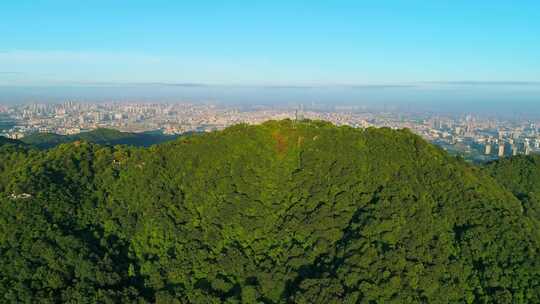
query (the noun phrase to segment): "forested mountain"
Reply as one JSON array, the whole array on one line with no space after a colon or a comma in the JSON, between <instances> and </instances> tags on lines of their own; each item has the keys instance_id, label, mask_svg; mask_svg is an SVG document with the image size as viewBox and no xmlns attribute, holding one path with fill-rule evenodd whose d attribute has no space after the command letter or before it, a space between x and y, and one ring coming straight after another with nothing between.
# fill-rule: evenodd
<instances>
[{"instance_id":1,"label":"forested mountain","mask_svg":"<svg viewBox=\"0 0 540 304\"><path fill-rule=\"evenodd\" d=\"M63 143L68 143L78 141L85 141L92 143L107 145L124 145L143 146L145 147L175 139L175 136L146 132L140 133L134 133L122 132L112 129L98 129L73 135L61 135L50 133L38 133L32 134L21 139L21 141L30 145L43 149L51 148Z\"/></svg>"},{"instance_id":2,"label":"forested mountain","mask_svg":"<svg viewBox=\"0 0 540 304\"><path fill-rule=\"evenodd\" d=\"M22 146L0 146L0 294L7 303L62 302L85 303L499 303L540 303L540 235L536 217L532 217L521 197L537 192L539 165L518 169L522 162L538 162L537 158L502 161L480 169L451 156L406 130L340 128L323 122L269 121L259 126L238 125L219 132L187 136L148 148L105 146L79 141L41 151Z\"/></svg>"}]
</instances>

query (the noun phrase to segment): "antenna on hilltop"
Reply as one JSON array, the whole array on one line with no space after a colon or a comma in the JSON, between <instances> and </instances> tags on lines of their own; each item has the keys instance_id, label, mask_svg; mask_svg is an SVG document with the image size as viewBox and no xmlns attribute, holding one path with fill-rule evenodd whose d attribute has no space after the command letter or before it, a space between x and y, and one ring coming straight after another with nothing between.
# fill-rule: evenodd
<instances>
[{"instance_id":1,"label":"antenna on hilltop","mask_svg":"<svg viewBox=\"0 0 540 304\"><path fill-rule=\"evenodd\" d=\"M300 104L299 107L300 108L295 111L295 119L298 121L300 121L304 119L303 116L303 104Z\"/></svg>"}]
</instances>

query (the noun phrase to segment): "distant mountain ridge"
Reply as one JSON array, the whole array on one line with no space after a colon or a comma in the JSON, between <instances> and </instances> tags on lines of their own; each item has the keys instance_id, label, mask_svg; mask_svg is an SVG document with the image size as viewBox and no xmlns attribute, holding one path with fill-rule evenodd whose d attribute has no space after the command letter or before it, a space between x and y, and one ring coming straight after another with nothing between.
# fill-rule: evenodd
<instances>
[{"instance_id":1,"label":"distant mountain ridge","mask_svg":"<svg viewBox=\"0 0 540 304\"><path fill-rule=\"evenodd\" d=\"M113 129L100 128L92 131L71 135L60 135L52 133L34 133L23 138L19 141L31 145L41 149L46 149L54 147L60 144L78 141L86 141L92 143L106 145L128 145L146 147L156 144L166 142L174 139L178 136L170 135L166 135L149 132L135 133L123 132Z\"/></svg>"},{"instance_id":2,"label":"distant mountain ridge","mask_svg":"<svg viewBox=\"0 0 540 304\"><path fill-rule=\"evenodd\" d=\"M0 136L0 146L5 144L16 145L23 145L24 143L18 140L11 139L6 137Z\"/></svg>"}]
</instances>

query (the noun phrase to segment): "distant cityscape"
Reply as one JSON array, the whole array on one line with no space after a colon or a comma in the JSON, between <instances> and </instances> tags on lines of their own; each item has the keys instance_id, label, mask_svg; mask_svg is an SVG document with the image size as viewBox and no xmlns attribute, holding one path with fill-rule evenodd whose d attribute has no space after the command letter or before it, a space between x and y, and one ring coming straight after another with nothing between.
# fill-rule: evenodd
<instances>
[{"instance_id":1,"label":"distant cityscape","mask_svg":"<svg viewBox=\"0 0 540 304\"><path fill-rule=\"evenodd\" d=\"M207 132L223 129L237 123L258 124L268 120L295 119L304 119L325 120L337 125L347 125L355 128L386 127L397 129L406 128L455 155L460 155L469 161L480 162L488 161L503 157L522 154L540 153L540 121L525 121L502 119L472 115L445 115L438 113L409 113L375 110L371 110L364 107L334 107L330 109L295 107L282 107L254 106L247 108L210 104L172 103L84 103L69 101L61 104L32 104L9 106L0 106L0 136L16 139L20 139L32 133L52 133L67 135L90 131L99 128L111 128L128 132L138 132L157 131L166 134L183 134L191 132Z\"/></svg>"}]
</instances>

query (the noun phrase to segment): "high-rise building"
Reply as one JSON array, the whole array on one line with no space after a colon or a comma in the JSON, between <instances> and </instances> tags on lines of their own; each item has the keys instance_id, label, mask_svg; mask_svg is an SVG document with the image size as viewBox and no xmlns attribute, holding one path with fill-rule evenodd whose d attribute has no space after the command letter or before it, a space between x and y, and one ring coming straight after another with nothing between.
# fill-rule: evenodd
<instances>
[{"instance_id":1,"label":"high-rise building","mask_svg":"<svg viewBox=\"0 0 540 304\"><path fill-rule=\"evenodd\" d=\"M516 144L512 144L511 147L512 151L512 155L515 156L517 155L519 151L518 150L518 146Z\"/></svg>"},{"instance_id":2,"label":"high-rise building","mask_svg":"<svg viewBox=\"0 0 540 304\"><path fill-rule=\"evenodd\" d=\"M505 150L504 143L505 142L499 142L498 152L498 156L500 157L504 157Z\"/></svg>"},{"instance_id":3,"label":"high-rise building","mask_svg":"<svg viewBox=\"0 0 540 304\"><path fill-rule=\"evenodd\" d=\"M529 139L526 139L524 145L524 151L525 155L530 155L531 151L530 147L530 143Z\"/></svg>"},{"instance_id":4,"label":"high-rise building","mask_svg":"<svg viewBox=\"0 0 540 304\"><path fill-rule=\"evenodd\" d=\"M492 148L491 143L487 143L485 147L485 155L490 155L492 151Z\"/></svg>"}]
</instances>

